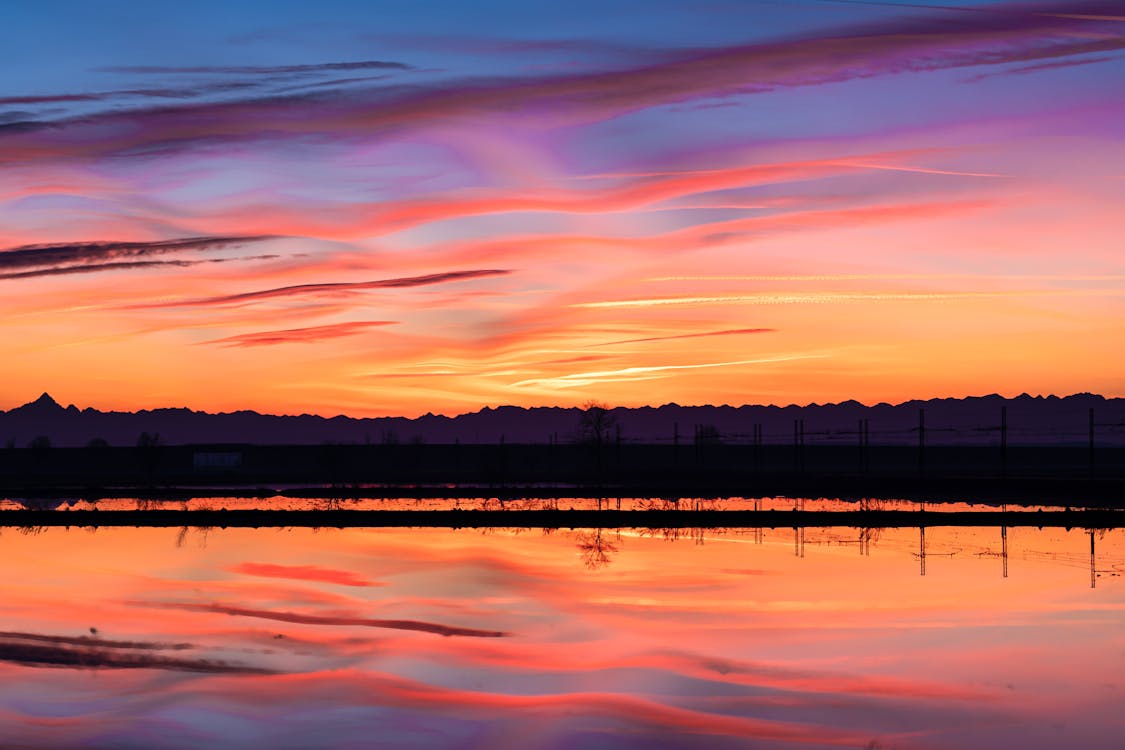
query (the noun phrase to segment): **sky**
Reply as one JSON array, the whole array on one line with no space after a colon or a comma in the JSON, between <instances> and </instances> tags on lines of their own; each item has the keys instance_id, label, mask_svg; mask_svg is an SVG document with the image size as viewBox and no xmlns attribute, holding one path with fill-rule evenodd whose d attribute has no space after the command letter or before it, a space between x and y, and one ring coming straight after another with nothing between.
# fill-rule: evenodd
<instances>
[{"instance_id":1,"label":"sky","mask_svg":"<svg viewBox=\"0 0 1125 750\"><path fill-rule=\"evenodd\" d=\"M456 414L499 405L776 403L1088 392L1125 397L1125 57L1125 11L1120 2L918 3L806 0L790 2L346 2L66 2L7 0L0 40L9 63L0 77L0 406L9 409L47 390L61 402L109 410L183 406L212 411L378 415Z\"/></svg>"}]
</instances>

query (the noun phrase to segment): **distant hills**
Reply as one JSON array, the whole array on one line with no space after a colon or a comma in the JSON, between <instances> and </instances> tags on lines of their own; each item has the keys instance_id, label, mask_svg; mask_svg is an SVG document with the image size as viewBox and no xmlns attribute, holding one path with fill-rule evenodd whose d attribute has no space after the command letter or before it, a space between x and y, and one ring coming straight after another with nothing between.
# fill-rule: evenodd
<instances>
[{"instance_id":1,"label":"distant hills","mask_svg":"<svg viewBox=\"0 0 1125 750\"><path fill-rule=\"evenodd\" d=\"M1009 399L996 395L866 406L855 401L811 406L667 406L612 409L608 439L631 442L691 444L697 442L751 443L758 429L764 443L792 443L803 422L805 444L857 444L863 419L867 424L870 444L917 444L920 410L924 410L926 444L998 445L1005 416L1008 444L1087 444L1091 408L1094 412L1096 444L1125 446L1125 399L1109 399L1094 394L1036 397L1024 395ZM64 407L45 393L36 400L0 414L0 447L24 447L42 435L54 446L84 446L97 439L116 446L135 446L141 433L159 434L162 444L289 444L421 442L432 443L566 443L579 439L582 414L579 408L505 406L452 417L440 416L369 418L265 415L252 411L213 414L180 407L132 412L104 412L90 408Z\"/></svg>"}]
</instances>

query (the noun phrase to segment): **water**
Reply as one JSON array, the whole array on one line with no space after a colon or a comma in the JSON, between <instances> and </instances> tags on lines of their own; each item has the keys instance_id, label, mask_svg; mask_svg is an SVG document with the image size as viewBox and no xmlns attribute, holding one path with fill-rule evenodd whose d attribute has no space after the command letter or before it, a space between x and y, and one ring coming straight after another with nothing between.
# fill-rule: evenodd
<instances>
[{"instance_id":1,"label":"water","mask_svg":"<svg viewBox=\"0 0 1125 750\"><path fill-rule=\"evenodd\" d=\"M1125 662L1125 530L939 528L917 529L732 529L711 531L359 529L2 529L0 607L0 747L461 748L742 748L746 747L993 748L1120 748Z\"/></svg>"}]
</instances>

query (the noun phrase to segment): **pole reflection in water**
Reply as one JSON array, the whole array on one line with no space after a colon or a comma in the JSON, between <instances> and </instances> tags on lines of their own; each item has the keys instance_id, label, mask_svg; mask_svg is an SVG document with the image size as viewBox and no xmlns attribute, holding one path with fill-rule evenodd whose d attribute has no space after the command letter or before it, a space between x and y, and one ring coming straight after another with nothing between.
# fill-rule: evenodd
<instances>
[{"instance_id":1,"label":"pole reflection in water","mask_svg":"<svg viewBox=\"0 0 1125 750\"><path fill-rule=\"evenodd\" d=\"M1002 576L995 570L996 528L931 528L858 530L837 528L708 530L360 529L5 529L0 532L0 558L7 574L0 586L0 747L489 747L781 748L796 747L995 748L1119 748L1122 659L1120 627L1125 609L1125 531L1001 528ZM1009 553L1020 561L1006 578Z\"/></svg>"}]
</instances>

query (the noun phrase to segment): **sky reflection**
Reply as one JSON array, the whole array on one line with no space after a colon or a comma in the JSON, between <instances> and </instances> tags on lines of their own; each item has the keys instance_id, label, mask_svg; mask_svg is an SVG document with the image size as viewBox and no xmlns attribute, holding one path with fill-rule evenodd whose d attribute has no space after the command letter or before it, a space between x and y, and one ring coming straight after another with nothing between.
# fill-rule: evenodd
<instances>
[{"instance_id":1,"label":"sky reflection","mask_svg":"<svg viewBox=\"0 0 1125 750\"><path fill-rule=\"evenodd\" d=\"M924 578L918 529L888 529L872 533L869 545L856 529L657 531L193 529L5 530L0 533L4 630L0 635L0 745L28 747L367 747L377 738L380 747L746 747L992 748L1113 747L1120 730L1125 531L1094 533L1097 557L1091 589L1090 533L1080 530L1010 528L1005 559L999 528L927 528Z\"/></svg>"}]
</instances>

